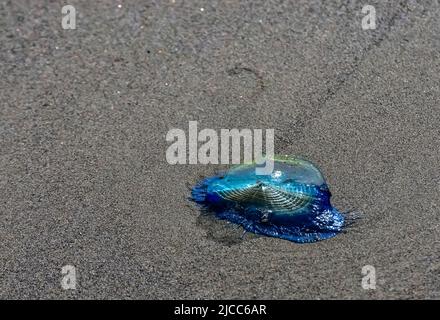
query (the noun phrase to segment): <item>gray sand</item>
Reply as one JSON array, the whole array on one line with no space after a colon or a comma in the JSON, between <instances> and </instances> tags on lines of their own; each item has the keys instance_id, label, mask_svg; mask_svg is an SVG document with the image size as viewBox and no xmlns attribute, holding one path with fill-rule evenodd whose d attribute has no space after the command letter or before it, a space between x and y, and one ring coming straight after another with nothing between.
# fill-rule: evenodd
<instances>
[{"instance_id":1,"label":"gray sand","mask_svg":"<svg viewBox=\"0 0 440 320\"><path fill-rule=\"evenodd\" d=\"M440 121L440 7L432 1L375 2L378 18L376 30L361 30L363 1L181 1L124 1L120 9L117 1L68 1L77 8L77 30L61 29L61 1L2 1L0 5L0 298L121 298L144 299L186 298L266 298L273 299L322 298L364 299L427 298L440 299L439 201ZM320 166L333 192L333 204L342 211L355 209L362 218L351 229L330 240L305 245L249 234L240 239L241 231L223 222L200 216L199 210L187 200L189 187L222 167L214 165L168 165L165 156L167 131L172 128L186 129L190 120L199 120L199 128L275 128L277 153L302 155ZM68 264L77 267L77 290L61 289L61 268ZM377 290L364 290L361 285L363 265L373 265L377 272Z\"/></svg>"}]
</instances>

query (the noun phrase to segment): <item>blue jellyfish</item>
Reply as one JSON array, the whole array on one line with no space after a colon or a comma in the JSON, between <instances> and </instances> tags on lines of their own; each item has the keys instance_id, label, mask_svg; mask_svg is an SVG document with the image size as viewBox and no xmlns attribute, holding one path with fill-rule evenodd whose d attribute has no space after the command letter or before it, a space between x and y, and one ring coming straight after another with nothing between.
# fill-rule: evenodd
<instances>
[{"instance_id":1,"label":"blue jellyfish","mask_svg":"<svg viewBox=\"0 0 440 320\"><path fill-rule=\"evenodd\" d=\"M273 158L274 166L272 173L267 175L257 175L255 170L258 164L254 162L235 166L223 174L210 177L204 179L192 188L191 199L205 209L214 213L217 218L226 220L242 226L247 232L285 239L299 243L308 243L331 238L341 232L344 226L344 215L331 205L330 200L331 194L323 176L317 167L308 161L297 157L285 156Z\"/></svg>"}]
</instances>

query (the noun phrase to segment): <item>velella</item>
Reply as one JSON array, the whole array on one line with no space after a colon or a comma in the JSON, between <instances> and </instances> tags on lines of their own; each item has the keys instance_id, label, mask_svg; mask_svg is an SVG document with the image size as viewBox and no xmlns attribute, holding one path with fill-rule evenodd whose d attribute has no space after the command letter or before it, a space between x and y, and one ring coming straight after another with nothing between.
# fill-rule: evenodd
<instances>
[{"instance_id":1,"label":"velella","mask_svg":"<svg viewBox=\"0 0 440 320\"><path fill-rule=\"evenodd\" d=\"M191 199L210 212L214 213L216 217L242 226L246 231L262 235L279 238L299 243L309 243L327 239L335 236L344 229L344 215L331 205L330 201L331 195L329 188L320 170L312 163L299 157L291 156L273 157L273 171L269 174L257 176L255 168L259 165L255 162L237 165L225 172L202 180L192 188Z\"/></svg>"}]
</instances>

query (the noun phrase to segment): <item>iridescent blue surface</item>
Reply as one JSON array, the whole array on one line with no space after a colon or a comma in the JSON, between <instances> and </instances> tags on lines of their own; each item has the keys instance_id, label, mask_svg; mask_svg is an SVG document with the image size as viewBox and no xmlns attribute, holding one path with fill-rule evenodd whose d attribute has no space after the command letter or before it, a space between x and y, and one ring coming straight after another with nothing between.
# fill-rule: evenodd
<instances>
[{"instance_id":1,"label":"iridescent blue surface","mask_svg":"<svg viewBox=\"0 0 440 320\"><path fill-rule=\"evenodd\" d=\"M223 174L204 179L192 189L192 200L198 203L215 214L220 219L224 219L240 225L247 231L268 236L276 237L300 243L313 242L330 238L338 234L342 230L344 223L344 216L330 204L331 193L319 169L307 160L287 156L274 158L274 171L269 175L255 175L256 163L238 165Z\"/></svg>"}]
</instances>

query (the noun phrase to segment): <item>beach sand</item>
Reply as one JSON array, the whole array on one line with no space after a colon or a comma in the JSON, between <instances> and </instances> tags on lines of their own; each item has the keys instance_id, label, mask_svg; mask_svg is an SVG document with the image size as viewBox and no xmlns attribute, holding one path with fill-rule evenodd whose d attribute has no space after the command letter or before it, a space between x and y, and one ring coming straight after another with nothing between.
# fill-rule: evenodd
<instances>
[{"instance_id":1,"label":"beach sand","mask_svg":"<svg viewBox=\"0 0 440 320\"><path fill-rule=\"evenodd\" d=\"M69 1L76 9L76 30L63 30L61 24L63 2L28 1L5 1L0 6L0 298L57 299L218 299L401 299L440 298L439 201L440 183L440 89L440 7L427 1L376 2L377 29L362 30L362 1L169 1ZM248 234L241 238L241 229L205 216L188 200L191 185L225 167L218 165L169 165L166 160L166 133L173 128L187 129L190 121L197 121L200 129L245 128L275 129L275 153L300 155L316 163L325 175L333 195L332 204L342 211L354 210L360 218L344 233L332 239L310 244L298 244L278 239ZM61 269L64 265L74 265L77 275L76 290L63 290ZM362 288L363 266L374 266L377 278L375 291Z\"/></svg>"}]
</instances>

